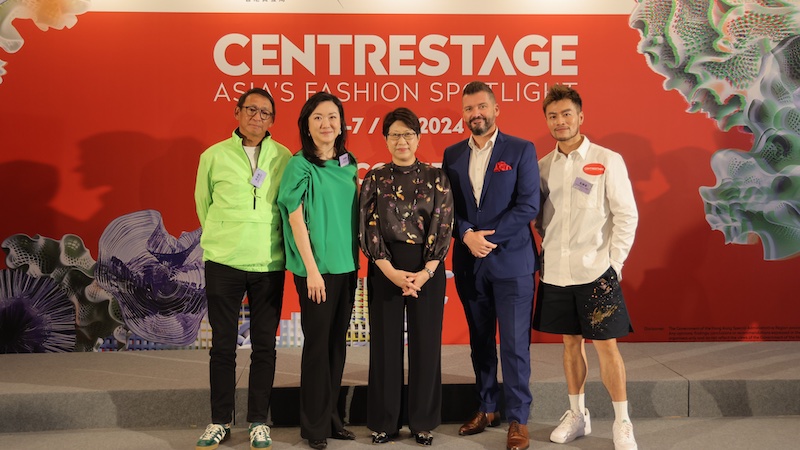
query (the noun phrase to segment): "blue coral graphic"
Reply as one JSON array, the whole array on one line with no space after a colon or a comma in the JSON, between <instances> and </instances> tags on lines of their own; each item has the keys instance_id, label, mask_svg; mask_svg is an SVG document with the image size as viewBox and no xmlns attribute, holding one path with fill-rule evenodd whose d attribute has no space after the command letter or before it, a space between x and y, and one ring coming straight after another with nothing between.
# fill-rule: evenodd
<instances>
[{"instance_id":1,"label":"blue coral graphic","mask_svg":"<svg viewBox=\"0 0 800 450\"><path fill-rule=\"evenodd\" d=\"M75 308L65 292L51 278L30 276L22 270L5 269L0 271L0 353L26 353L65 352L72 351L76 342L75 317Z\"/></svg>"},{"instance_id":2,"label":"blue coral graphic","mask_svg":"<svg viewBox=\"0 0 800 450\"><path fill-rule=\"evenodd\" d=\"M118 218L110 223L100 238L97 270L95 276L100 287L109 292L118 300L124 322L131 331L149 341L173 345L188 345L194 342L206 309L202 250L199 245L201 230L181 234L177 240L165 230L160 213L152 209L132 213Z\"/></svg>"},{"instance_id":3,"label":"blue coral graphic","mask_svg":"<svg viewBox=\"0 0 800 450\"><path fill-rule=\"evenodd\" d=\"M202 254L199 244L201 230L183 233L177 240L166 232L159 211L146 210L119 217L110 223L100 238L98 262L93 259L80 237L68 234L57 240L37 235L32 238L24 234L13 235L3 241L2 246L7 254L6 263L18 276L4 285L5 296L0 301L0 344L8 351L96 351L102 348L128 349L130 337L146 341L160 348L189 345L195 341L206 311ZM54 338L43 330L51 330L53 317L67 320L72 340L56 339L59 345L53 345ZM62 314L41 312L43 305L58 305ZM63 314L64 304L51 299L62 299L69 303L69 314ZM107 337L113 337L118 344L110 346L103 344ZM22 284L36 289L21 289ZM30 330L23 333L20 326Z\"/></svg>"},{"instance_id":4,"label":"blue coral graphic","mask_svg":"<svg viewBox=\"0 0 800 450\"><path fill-rule=\"evenodd\" d=\"M103 338L124 328L117 303L108 292L96 285L94 278L95 262L80 237L70 234L64 235L60 241L37 235L32 238L24 234L16 234L5 239L2 244L2 249L7 252L6 263L10 268L23 270L29 277L36 278L50 279L55 282L51 287L54 291L63 292L74 306L72 320L77 332L74 351L92 351L97 350Z\"/></svg>"}]
</instances>

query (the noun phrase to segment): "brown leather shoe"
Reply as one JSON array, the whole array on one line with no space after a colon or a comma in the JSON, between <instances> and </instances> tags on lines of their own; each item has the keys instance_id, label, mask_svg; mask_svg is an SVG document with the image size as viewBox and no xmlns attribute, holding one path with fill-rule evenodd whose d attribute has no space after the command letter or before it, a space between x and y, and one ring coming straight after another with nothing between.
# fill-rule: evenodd
<instances>
[{"instance_id":1,"label":"brown leather shoe","mask_svg":"<svg viewBox=\"0 0 800 450\"><path fill-rule=\"evenodd\" d=\"M480 411L478 411L473 418L460 427L459 431L459 435L472 435L480 433L484 431L486 427L497 427L500 423L500 412L487 413Z\"/></svg>"},{"instance_id":2,"label":"brown leather shoe","mask_svg":"<svg viewBox=\"0 0 800 450\"><path fill-rule=\"evenodd\" d=\"M527 425L522 425L516 421L512 421L509 426L507 438L507 450L524 450L529 448L529 435Z\"/></svg>"}]
</instances>

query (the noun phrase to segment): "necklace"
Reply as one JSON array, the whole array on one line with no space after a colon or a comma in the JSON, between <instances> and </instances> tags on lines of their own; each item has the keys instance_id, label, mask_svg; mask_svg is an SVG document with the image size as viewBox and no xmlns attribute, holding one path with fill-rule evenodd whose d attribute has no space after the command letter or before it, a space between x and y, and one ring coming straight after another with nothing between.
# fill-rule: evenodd
<instances>
[{"instance_id":1,"label":"necklace","mask_svg":"<svg viewBox=\"0 0 800 450\"><path fill-rule=\"evenodd\" d=\"M390 181L395 199L395 212L397 217L405 224L406 220L416 209L418 193L418 188L420 172L420 166L418 161L415 161L416 167L416 176L413 181L414 185L414 193L410 210L407 214L401 215L399 210L400 196L403 194L398 194L397 187L395 183L394 172L395 166L394 162L390 164Z\"/></svg>"}]
</instances>

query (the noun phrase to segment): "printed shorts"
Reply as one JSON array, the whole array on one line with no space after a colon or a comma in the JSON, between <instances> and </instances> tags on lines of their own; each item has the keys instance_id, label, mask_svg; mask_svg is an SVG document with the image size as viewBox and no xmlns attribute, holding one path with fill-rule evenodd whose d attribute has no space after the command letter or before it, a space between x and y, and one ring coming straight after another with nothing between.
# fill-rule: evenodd
<instances>
[{"instance_id":1,"label":"printed shorts","mask_svg":"<svg viewBox=\"0 0 800 450\"><path fill-rule=\"evenodd\" d=\"M594 281L586 284L562 287L540 282L533 322L533 328L538 331L557 334L580 335L587 339L604 340L622 337L633 331L617 275L613 268L609 269Z\"/></svg>"}]
</instances>

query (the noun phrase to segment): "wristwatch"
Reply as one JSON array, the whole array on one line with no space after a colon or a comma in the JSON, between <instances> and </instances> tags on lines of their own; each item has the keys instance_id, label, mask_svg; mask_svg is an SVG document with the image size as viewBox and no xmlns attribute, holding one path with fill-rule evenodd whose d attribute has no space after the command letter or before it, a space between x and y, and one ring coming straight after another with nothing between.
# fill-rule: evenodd
<instances>
[{"instance_id":1,"label":"wristwatch","mask_svg":"<svg viewBox=\"0 0 800 450\"><path fill-rule=\"evenodd\" d=\"M429 269L426 266L424 269L432 280L433 276L434 278L434 272Z\"/></svg>"}]
</instances>

